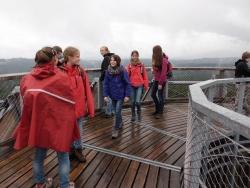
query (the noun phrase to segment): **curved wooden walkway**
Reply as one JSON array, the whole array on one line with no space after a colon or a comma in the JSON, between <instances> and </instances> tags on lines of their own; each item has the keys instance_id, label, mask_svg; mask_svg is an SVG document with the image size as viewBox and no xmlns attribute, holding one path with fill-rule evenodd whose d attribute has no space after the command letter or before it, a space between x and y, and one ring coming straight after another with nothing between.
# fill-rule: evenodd
<instances>
[{"instance_id":1,"label":"curved wooden walkway","mask_svg":"<svg viewBox=\"0 0 250 188\"><path fill-rule=\"evenodd\" d=\"M149 127L151 126L182 137L186 137L187 109L187 104L167 104L163 119L156 120L150 115L153 111L152 106L143 106L143 121L139 124L130 124L130 109L124 109L123 114L123 120L124 124L121 136L117 139L111 140L111 132L113 121L112 119L105 119L98 116L88 122L84 129L84 142L91 145L109 149L120 152L177 166L182 168L183 164L185 149L185 143L183 140L154 131ZM95 187L103 188L108 187L133 187L137 188L144 187L152 188L157 187L167 187L176 188L180 187L179 179L180 174L177 172L138 162L88 149L84 150L87 157L87 162L83 164L72 160L71 163L71 180L75 182L77 188L82 187L90 188ZM30 148L26 148L20 151L16 151L4 156L0 160L0 187L21 187L26 188L35 186L32 179L32 162L34 150ZM56 153L50 150L45 161L45 172L47 176L54 178L57 187L59 179L57 171L58 167Z\"/></svg>"}]
</instances>

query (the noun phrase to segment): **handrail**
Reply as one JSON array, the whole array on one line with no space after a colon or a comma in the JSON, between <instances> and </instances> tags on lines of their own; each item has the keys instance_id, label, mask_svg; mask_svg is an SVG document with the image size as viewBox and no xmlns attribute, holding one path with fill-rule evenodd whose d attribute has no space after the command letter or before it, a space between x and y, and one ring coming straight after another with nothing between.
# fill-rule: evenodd
<instances>
[{"instance_id":1,"label":"handrail","mask_svg":"<svg viewBox=\"0 0 250 188\"><path fill-rule=\"evenodd\" d=\"M247 187L250 181L248 174L248 170L250 166L248 162L250 152L249 148L250 132L250 117L243 115L244 109L245 99L248 99L248 86L250 82L250 78L229 78L227 79L217 79L205 81L189 86L189 99L187 131L186 152L185 154L184 169L182 177L182 187L188 188L191 187L232 187L233 184L236 187ZM239 179L234 178L238 175ZM220 102L218 103L218 97Z\"/></svg>"},{"instance_id":2,"label":"handrail","mask_svg":"<svg viewBox=\"0 0 250 188\"><path fill-rule=\"evenodd\" d=\"M231 110L209 101L202 90L203 89L210 87L214 85L225 83L247 82L250 82L250 78L240 78L236 79L230 78L232 79L222 79L210 80L202 82L189 86L190 95L191 103L192 107L197 111L207 115L209 117L207 118L215 119L220 122L224 124L236 132L244 136L249 139L250 139L250 118L246 116Z\"/></svg>"},{"instance_id":3,"label":"handrail","mask_svg":"<svg viewBox=\"0 0 250 188\"><path fill-rule=\"evenodd\" d=\"M201 71L202 70L207 71L205 70L216 71L233 71L236 69L232 67L174 67L173 70L181 71L182 70L186 70L193 71L197 70ZM4 74L0 74L0 81L5 80L9 80L16 79L20 78L25 75L29 73L28 72L25 72L21 73L16 73ZM99 72L102 70L99 68L85 68L86 72ZM147 71L149 71L153 68L151 67L145 67Z\"/></svg>"}]
</instances>

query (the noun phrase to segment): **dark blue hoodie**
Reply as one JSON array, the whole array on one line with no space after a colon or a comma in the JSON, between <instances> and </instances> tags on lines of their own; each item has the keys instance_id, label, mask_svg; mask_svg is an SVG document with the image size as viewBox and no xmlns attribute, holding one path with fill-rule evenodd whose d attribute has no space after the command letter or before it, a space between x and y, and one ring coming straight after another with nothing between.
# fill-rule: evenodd
<instances>
[{"instance_id":1,"label":"dark blue hoodie","mask_svg":"<svg viewBox=\"0 0 250 188\"><path fill-rule=\"evenodd\" d=\"M122 100L126 97L130 97L131 87L131 85L129 79L128 74L126 70L123 66L121 66L117 68L119 69L119 70L117 74L113 74L108 70L106 71L104 81L104 88L103 93L104 97L110 96L109 97L113 100Z\"/></svg>"}]
</instances>

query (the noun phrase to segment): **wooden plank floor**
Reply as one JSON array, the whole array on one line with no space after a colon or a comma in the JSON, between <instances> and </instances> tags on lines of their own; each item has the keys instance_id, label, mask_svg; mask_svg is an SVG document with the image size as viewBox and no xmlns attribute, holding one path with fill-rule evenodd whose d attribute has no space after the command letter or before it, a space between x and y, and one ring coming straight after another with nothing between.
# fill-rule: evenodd
<instances>
[{"instance_id":1,"label":"wooden plank floor","mask_svg":"<svg viewBox=\"0 0 250 188\"><path fill-rule=\"evenodd\" d=\"M180 104L170 104L166 105L163 119L155 119L150 115L154 109L150 106L144 106L142 110L143 112L143 119L141 124L130 124L130 109L123 109L123 120L124 124L120 137L114 140L111 139L111 131L113 123L113 119L106 119L98 116L88 122L84 129L84 142L96 146L137 156L181 167L183 165L185 148L185 142L179 139L162 134L143 127L143 125L152 126L179 136L186 137L187 108L187 104L184 103ZM108 187L116 188L119 187L136 187L134 188L146 187L150 188L157 187L177 188L180 187L179 178L179 173L150 165L102 153L87 149L84 150L87 157L87 162L83 164L73 160L71 162L71 180L75 182L76 187L88 187L86 188L97 187L101 188ZM34 150L30 148L26 148L20 151L14 151L10 154L0 159L0 187L21 187L26 188L34 186L32 175L32 162ZM56 187L59 181L58 172L58 166L56 153L50 150L45 161L45 170L46 176L54 178Z\"/></svg>"}]
</instances>

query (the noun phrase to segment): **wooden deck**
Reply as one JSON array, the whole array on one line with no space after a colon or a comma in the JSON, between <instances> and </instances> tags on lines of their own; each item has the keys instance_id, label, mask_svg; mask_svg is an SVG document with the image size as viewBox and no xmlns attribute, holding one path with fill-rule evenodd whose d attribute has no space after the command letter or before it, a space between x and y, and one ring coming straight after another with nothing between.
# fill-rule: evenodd
<instances>
[{"instance_id":1,"label":"wooden deck","mask_svg":"<svg viewBox=\"0 0 250 188\"><path fill-rule=\"evenodd\" d=\"M124 125L120 137L114 140L111 139L111 132L113 121L112 119L105 119L98 116L92 120L88 122L84 129L84 137L85 143L104 148L111 149L115 151L121 152L177 166L182 167L184 159L185 143L183 140L169 136L163 134L144 127L143 125L151 126L182 137L186 137L187 108L187 104L168 104L165 109L164 118L157 120L150 115L153 111L153 108L149 106L143 106L143 119L141 124L130 124L130 112L128 108L123 110L123 119ZM152 188L157 187L177 188L180 187L179 176L181 175L177 172L126 159L88 149L84 149L87 157L87 162L83 164L71 160L71 180L74 181L77 188L82 187L90 188L95 187L103 188L106 187L133 187L137 188L144 187ZM0 187L21 187L26 188L34 186L32 175L32 162L34 150L30 148L26 148L22 150L13 152L5 156L0 159ZM58 173L58 167L56 153L52 151L48 151L45 163L45 172L48 177L53 177L55 181L55 185L58 185L59 180Z\"/></svg>"}]
</instances>

